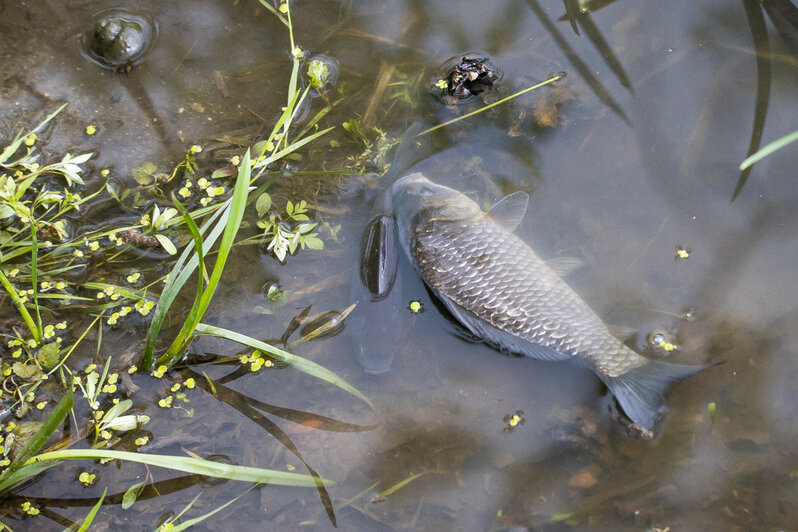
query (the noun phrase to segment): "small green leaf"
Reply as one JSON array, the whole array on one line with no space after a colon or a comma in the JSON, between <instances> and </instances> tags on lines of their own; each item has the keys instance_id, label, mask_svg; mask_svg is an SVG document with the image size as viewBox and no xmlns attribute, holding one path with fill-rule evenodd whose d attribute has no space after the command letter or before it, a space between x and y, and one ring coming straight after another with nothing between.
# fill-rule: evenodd
<instances>
[{"instance_id":1,"label":"small green leaf","mask_svg":"<svg viewBox=\"0 0 798 532\"><path fill-rule=\"evenodd\" d=\"M123 497L121 506L123 510L127 510L134 504L138 497L141 493L146 485L146 481L142 481L134 484L129 487L124 494Z\"/></svg>"},{"instance_id":2,"label":"small green leaf","mask_svg":"<svg viewBox=\"0 0 798 532\"><path fill-rule=\"evenodd\" d=\"M177 249L170 239L164 235L160 234L156 234L155 237L159 242L165 251L171 255L175 255L177 253Z\"/></svg>"},{"instance_id":3,"label":"small green leaf","mask_svg":"<svg viewBox=\"0 0 798 532\"><path fill-rule=\"evenodd\" d=\"M40 370L38 366L34 364L25 364L21 362L15 362L12 367L12 371L13 371L15 375L23 379L30 379L39 374Z\"/></svg>"},{"instance_id":4,"label":"small green leaf","mask_svg":"<svg viewBox=\"0 0 798 532\"><path fill-rule=\"evenodd\" d=\"M133 168L131 172L136 182L143 186L149 185L154 182L154 175L157 170L157 166L154 163L146 162L140 166Z\"/></svg>"},{"instance_id":5,"label":"small green leaf","mask_svg":"<svg viewBox=\"0 0 798 532\"><path fill-rule=\"evenodd\" d=\"M327 84L328 74L327 64L319 60L309 61L307 74L313 87L317 89L322 88Z\"/></svg>"},{"instance_id":6,"label":"small green leaf","mask_svg":"<svg viewBox=\"0 0 798 532\"><path fill-rule=\"evenodd\" d=\"M269 194L265 192L259 196L256 202L256 210L259 217L264 217L271 207L272 202L271 198Z\"/></svg>"},{"instance_id":7,"label":"small green leaf","mask_svg":"<svg viewBox=\"0 0 798 532\"><path fill-rule=\"evenodd\" d=\"M59 361L60 350L57 343L53 342L43 345L40 349L37 358L38 361L45 370L51 370Z\"/></svg>"},{"instance_id":8,"label":"small green leaf","mask_svg":"<svg viewBox=\"0 0 798 532\"><path fill-rule=\"evenodd\" d=\"M324 248L324 244L322 240L316 237L316 233L308 235L303 239L303 245L310 249L316 250L320 250Z\"/></svg>"}]
</instances>

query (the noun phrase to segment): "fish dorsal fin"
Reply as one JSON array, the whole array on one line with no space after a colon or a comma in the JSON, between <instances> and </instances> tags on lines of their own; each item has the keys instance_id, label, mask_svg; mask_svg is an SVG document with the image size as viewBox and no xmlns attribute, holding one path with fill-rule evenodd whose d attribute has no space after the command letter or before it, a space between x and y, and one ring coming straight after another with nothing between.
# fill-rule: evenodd
<instances>
[{"instance_id":1,"label":"fish dorsal fin","mask_svg":"<svg viewBox=\"0 0 798 532\"><path fill-rule=\"evenodd\" d=\"M521 222L525 214L528 204L529 196L526 192L518 191L504 197L492 206L487 215L493 223L509 231L514 231Z\"/></svg>"}]
</instances>

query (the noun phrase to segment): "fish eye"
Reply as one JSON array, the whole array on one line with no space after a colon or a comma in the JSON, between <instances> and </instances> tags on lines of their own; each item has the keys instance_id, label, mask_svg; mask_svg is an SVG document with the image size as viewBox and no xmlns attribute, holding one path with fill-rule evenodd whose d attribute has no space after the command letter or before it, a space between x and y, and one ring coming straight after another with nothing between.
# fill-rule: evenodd
<instances>
[{"instance_id":1,"label":"fish eye","mask_svg":"<svg viewBox=\"0 0 798 532\"><path fill-rule=\"evenodd\" d=\"M423 186L423 187L419 189L419 194L422 196L429 196L433 195L433 190L426 186Z\"/></svg>"}]
</instances>

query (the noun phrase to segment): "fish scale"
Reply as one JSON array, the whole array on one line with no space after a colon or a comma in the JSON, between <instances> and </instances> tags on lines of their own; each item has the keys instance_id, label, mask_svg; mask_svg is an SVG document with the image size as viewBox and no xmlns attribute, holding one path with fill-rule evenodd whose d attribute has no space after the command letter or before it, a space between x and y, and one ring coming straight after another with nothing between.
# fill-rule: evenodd
<instances>
[{"instance_id":1,"label":"fish scale","mask_svg":"<svg viewBox=\"0 0 798 532\"><path fill-rule=\"evenodd\" d=\"M476 337L506 352L552 361L568 360L593 370L612 392L640 435L651 438L653 426L665 410L663 395L670 383L686 378L707 367L673 364L645 358L616 339L596 314L535 252L513 233L525 213L528 196L522 192L507 196L486 213L472 200L456 190L433 183L418 172L397 180L391 187L391 195L400 243L423 281L461 323Z\"/></svg>"},{"instance_id":2,"label":"fish scale","mask_svg":"<svg viewBox=\"0 0 798 532\"><path fill-rule=\"evenodd\" d=\"M509 332L522 339L572 357L609 377L615 377L633 368L644 365L647 360L615 339L597 316L566 283L517 236L485 219L464 226L459 222L428 221L415 226L412 239L412 259L422 277L436 293L443 294L456 305L496 328ZM429 219L431 214L422 212L419 219Z\"/></svg>"}]
</instances>

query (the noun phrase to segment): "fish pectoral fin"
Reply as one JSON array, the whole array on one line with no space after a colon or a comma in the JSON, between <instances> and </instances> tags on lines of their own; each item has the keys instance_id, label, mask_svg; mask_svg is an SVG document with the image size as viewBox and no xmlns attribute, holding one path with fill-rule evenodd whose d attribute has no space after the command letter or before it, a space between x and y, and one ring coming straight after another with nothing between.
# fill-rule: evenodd
<instances>
[{"instance_id":1,"label":"fish pectoral fin","mask_svg":"<svg viewBox=\"0 0 798 532\"><path fill-rule=\"evenodd\" d=\"M518 191L506 196L493 205L487 214L490 220L495 224L511 232L516 229L523 219L528 206L529 196L526 192Z\"/></svg>"},{"instance_id":2,"label":"fish pectoral fin","mask_svg":"<svg viewBox=\"0 0 798 532\"><path fill-rule=\"evenodd\" d=\"M608 387L617 400L626 415L645 435L651 435L654 426L659 418L666 410L664 402L664 394L671 383L685 379L708 367L707 365L698 366L675 364L654 360L649 360L644 364L616 377L599 376Z\"/></svg>"},{"instance_id":3,"label":"fish pectoral fin","mask_svg":"<svg viewBox=\"0 0 798 532\"><path fill-rule=\"evenodd\" d=\"M573 359L573 357L550 348L532 343L511 333L498 328L472 314L451 301L439 297L453 316L467 330L470 342L480 340L492 345L505 352L517 355L527 356L534 359L559 362Z\"/></svg>"}]
</instances>

